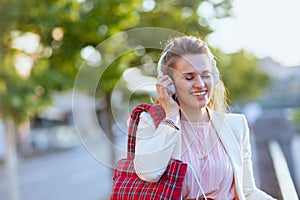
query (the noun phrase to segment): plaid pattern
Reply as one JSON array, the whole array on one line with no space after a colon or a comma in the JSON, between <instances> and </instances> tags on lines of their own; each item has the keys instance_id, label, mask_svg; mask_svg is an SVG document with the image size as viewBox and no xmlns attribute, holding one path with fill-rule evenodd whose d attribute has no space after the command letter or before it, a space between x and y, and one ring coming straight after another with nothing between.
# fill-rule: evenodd
<instances>
[{"instance_id":1,"label":"plaid pattern","mask_svg":"<svg viewBox=\"0 0 300 200\"><path fill-rule=\"evenodd\" d=\"M110 199L114 200L174 200L180 199L181 195L182 185L187 168L187 164L179 160L171 159L164 174L161 177L159 181L153 183L144 181L139 178L135 172L133 162L135 150L135 146L136 132L139 121L139 117L142 112L148 112L154 120L156 127L158 126L161 120L165 118L165 113L163 109L159 106L154 106L147 104L141 104L134 108L131 116L129 129L128 130L128 150L127 159L122 159L118 161L114 169L112 193Z\"/></svg>"}]
</instances>

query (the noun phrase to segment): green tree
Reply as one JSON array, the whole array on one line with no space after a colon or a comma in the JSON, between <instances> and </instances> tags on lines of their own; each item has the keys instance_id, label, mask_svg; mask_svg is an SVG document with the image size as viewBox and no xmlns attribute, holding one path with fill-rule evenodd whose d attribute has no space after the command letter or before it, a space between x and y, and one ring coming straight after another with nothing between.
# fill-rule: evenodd
<instances>
[{"instance_id":1,"label":"green tree","mask_svg":"<svg viewBox=\"0 0 300 200\"><path fill-rule=\"evenodd\" d=\"M133 13L139 1L93 1L89 0L83 1L64 0L46 1L34 1L26 0L22 1L10 0L1 1L0 11L1 15L0 28L0 116L4 122L5 126L6 144L7 150L6 165L9 188L9 199L19 199L17 188L16 169L17 163L15 141L15 132L21 122L33 116L47 105L49 105L54 92L66 90L72 88L79 65L83 60L80 56L81 50L88 45L95 46L100 42L111 35L120 31L131 27L137 23L137 19ZM23 46L20 46L20 40L23 40ZM22 62L16 63L20 58ZM31 37L31 42L26 44Z\"/></svg>"},{"instance_id":2,"label":"green tree","mask_svg":"<svg viewBox=\"0 0 300 200\"><path fill-rule=\"evenodd\" d=\"M232 54L225 54L219 51L216 52L220 69L220 73L228 92L228 97L229 103L245 103L250 101L254 101L263 91L270 81L270 77L259 69L258 63L258 59L253 55L243 50Z\"/></svg>"},{"instance_id":3,"label":"green tree","mask_svg":"<svg viewBox=\"0 0 300 200\"><path fill-rule=\"evenodd\" d=\"M162 0L152 1L154 0L143 0L144 3L139 14L140 18L140 22L138 26L150 26L163 27L178 31L187 34L198 34L205 38L206 35L212 31L209 25L210 20L216 18L222 18L226 17L230 15L230 10L232 6L231 1L225 0L217 1L189 0L185 1L173 0L166 1Z\"/></svg>"}]
</instances>

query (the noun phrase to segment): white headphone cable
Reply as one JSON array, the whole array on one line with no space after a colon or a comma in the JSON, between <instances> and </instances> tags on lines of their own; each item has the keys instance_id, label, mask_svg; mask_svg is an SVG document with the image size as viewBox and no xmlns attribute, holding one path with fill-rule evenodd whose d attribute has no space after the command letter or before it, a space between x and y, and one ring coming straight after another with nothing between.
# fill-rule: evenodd
<instances>
[{"instance_id":1,"label":"white headphone cable","mask_svg":"<svg viewBox=\"0 0 300 200\"><path fill-rule=\"evenodd\" d=\"M202 178L201 179L201 180L200 182L195 171L192 166L188 163L187 163L190 168L191 169L193 174L200 189L197 194L196 198L197 200L200 195L200 192L202 192L203 197L204 195L205 200L207 200L207 198L204 191L203 187L201 186ZM200 172L201 177L202 177L202 174L208 162L208 160L206 160L204 165L202 169L201 170L201 174Z\"/></svg>"}]
</instances>

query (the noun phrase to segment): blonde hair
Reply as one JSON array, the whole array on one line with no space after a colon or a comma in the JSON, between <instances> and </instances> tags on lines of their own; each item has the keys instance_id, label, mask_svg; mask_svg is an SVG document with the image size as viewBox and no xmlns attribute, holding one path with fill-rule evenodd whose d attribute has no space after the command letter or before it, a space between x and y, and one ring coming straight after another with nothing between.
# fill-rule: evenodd
<instances>
[{"instance_id":1,"label":"blonde hair","mask_svg":"<svg viewBox=\"0 0 300 200\"><path fill-rule=\"evenodd\" d=\"M177 37L170 40L165 47L162 55L166 52L168 52L164 57L162 61L163 65L174 68L174 65L179 57L189 54L206 54L211 61L212 65L212 71L214 76L215 82L213 90L211 99L208 105L209 108L219 112L226 112L227 110L226 93L226 89L223 82L221 80L219 75L219 71L216 65L216 62L214 57L207 45L203 40L194 36L183 36L181 37ZM162 68L165 74L169 74L166 68Z\"/></svg>"}]
</instances>

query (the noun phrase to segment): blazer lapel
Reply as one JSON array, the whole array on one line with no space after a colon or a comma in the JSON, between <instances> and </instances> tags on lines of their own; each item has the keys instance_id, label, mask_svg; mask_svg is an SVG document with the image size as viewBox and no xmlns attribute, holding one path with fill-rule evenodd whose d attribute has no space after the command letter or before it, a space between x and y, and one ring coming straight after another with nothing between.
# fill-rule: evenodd
<instances>
[{"instance_id":1,"label":"blazer lapel","mask_svg":"<svg viewBox=\"0 0 300 200\"><path fill-rule=\"evenodd\" d=\"M212 110L209 110L210 117L213 125L216 131L219 136L222 143L231 161L233 167L234 173L235 184L239 197L242 197L242 186L243 182L242 177L243 177L242 164L242 159L240 146L235 135L229 125L228 122L225 117L225 114L223 113L216 112Z\"/></svg>"}]
</instances>

